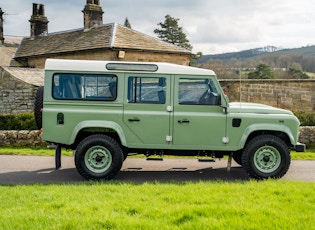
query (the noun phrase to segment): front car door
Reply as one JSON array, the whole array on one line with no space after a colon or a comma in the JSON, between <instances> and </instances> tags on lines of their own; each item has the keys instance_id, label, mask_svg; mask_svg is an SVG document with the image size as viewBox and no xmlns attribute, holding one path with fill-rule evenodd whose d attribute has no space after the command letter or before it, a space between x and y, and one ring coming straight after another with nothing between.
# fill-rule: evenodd
<instances>
[{"instance_id":1,"label":"front car door","mask_svg":"<svg viewBox=\"0 0 315 230\"><path fill-rule=\"evenodd\" d=\"M211 150L224 150L224 138L226 135L226 116L220 102L221 96L221 91L217 81L213 80L208 76L193 77L187 76L176 76L174 79L174 96L173 135L173 143L175 148L182 149Z\"/></svg>"}]
</instances>

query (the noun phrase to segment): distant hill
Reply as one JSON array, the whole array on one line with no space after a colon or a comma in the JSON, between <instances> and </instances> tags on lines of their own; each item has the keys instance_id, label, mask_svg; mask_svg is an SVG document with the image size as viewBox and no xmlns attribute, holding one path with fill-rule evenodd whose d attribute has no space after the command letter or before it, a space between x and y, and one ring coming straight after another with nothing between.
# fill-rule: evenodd
<instances>
[{"instance_id":1,"label":"distant hill","mask_svg":"<svg viewBox=\"0 0 315 230\"><path fill-rule=\"evenodd\" d=\"M201 64L206 62L210 59L214 59L229 60L233 58L241 59L245 59L259 56L260 55L270 54L270 53L282 55L294 55L307 56L311 56L315 57L315 46L310 46L298 48L290 49L280 49L276 47L272 46L268 46L266 47L253 49L236 52L227 53L211 55L204 55L200 60Z\"/></svg>"},{"instance_id":2,"label":"distant hill","mask_svg":"<svg viewBox=\"0 0 315 230\"><path fill-rule=\"evenodd\" d=\"M275 53L278 54L293 55L306 56L310 56L315 57L315 45L311 46L308 46L299 48L289 49L283 49Z\"/></svg>"}]
</instances>

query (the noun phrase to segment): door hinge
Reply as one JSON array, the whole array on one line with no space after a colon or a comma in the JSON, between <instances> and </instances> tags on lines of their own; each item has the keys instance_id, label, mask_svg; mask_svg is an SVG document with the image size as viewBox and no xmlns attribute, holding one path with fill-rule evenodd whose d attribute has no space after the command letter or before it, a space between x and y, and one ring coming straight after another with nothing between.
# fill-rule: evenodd
<instances>
[{"instance_id":1,"label":"door hinge","mask_svg":"<svg viewBox=\"0 0 315 230\"><path fill-rule=\"evenodd\" d=\"M173 110L173 106L167 106L167 112L172 112Z\"/></svg>"},{"instance_id":2,"label":"door hinge","mask_svg":"<svg viewBox=\"0 0 315 230\"><path fill-rule=\"evenodd\" d=\"M224 144L228 144L229 142L229 138L228 137L224 137L223 136L222 141Z\"/></svg>"}]
</instances>

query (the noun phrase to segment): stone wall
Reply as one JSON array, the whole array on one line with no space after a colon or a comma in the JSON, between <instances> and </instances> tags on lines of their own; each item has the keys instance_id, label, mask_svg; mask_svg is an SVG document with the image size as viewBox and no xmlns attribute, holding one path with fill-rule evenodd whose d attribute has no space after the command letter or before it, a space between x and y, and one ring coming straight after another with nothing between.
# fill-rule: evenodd
<instances>
[{"instance_id":1,"label":"stone wall","mask_svg":"<svg viewBox=\"0 0 315 230\"><path fill-rule=\"evenodd\" d=\"M270 105L276 107L285 109L294 110L308 111L310 112L315 111L315 80L313 79L311 80L242 80L240 83L240 80L224 80L220 81L222 85L229 87L229 98L231 102L236 101L250 102L259 103Z\"/></svg>"},{"instance_id":2,"label":"stone wall","mask_svg":"<svg viewBox=\"0 0 315 230\"><path fill-rule=\"evenodd\" d=\"M33 146L44 146L47 144L46 143L42 141L41 136L39 131L24 131L26 130L18 131L1 131L0 129L0 146ZM309 126L305 127L301 127L300 130L300 136L299 141L307 145L310 145L314 146L315 144L315 126Z\"/></svg>"},{"instance_id":3,"label":"stone wall","mask_svg":"<svg viewBox=\"0 0 315 230\"><path fill-rule=\"evenodd\" d=\"M26 83L18 79L13 77L7 72L0 68L0 114L24 113L33 111L34 96L37 90L36 86Z\"/></svg>"},{"instance_id":4,"label":"stone wall","mask_svg":"<svg viewBox=\"0 0 315 230\"><path fill-rule=\"evenodd\" d=\"M7 130L0 130L0 146L45 146L45 142L42 141L40 131L36 130L31 131L23 130L19 131L13 130L5 131Z\"/></svg>"},{"instance_id":5,"label":"stone wall","mask_svg":"<svg viewBox=\"0 0 315 230\"><path fill-rule=\"evenodd\" d=\"M309 145L315 146L315 126L305 126L300 128L300 134L299 141L304 144Z\"/></svg>"}]
</instances>

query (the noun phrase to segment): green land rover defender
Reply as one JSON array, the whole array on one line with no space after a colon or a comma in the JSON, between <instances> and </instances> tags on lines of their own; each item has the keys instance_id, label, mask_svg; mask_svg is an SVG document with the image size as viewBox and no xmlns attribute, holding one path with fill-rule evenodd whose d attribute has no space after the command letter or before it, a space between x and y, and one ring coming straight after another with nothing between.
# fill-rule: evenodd
<instances>
[{"instance_id":1,"label":"green land rover defender","mask_svg":"<svg viewBox=\"0 0 315 230\"><path fill-rule=\"evenodd\" d=\"M128 154L163 155L192 156L221 158L226 155L233 159L244 168L249 177L257 179L280 178L288 171L290 164L290 150L301 152L305 151L305 145L298 143L299 127L299 120L289 111L261 104L247 103L229 103L213 71L209 70L165 63L156 63L67 60L47 59L45 67L45 80L44 87L39 88L35 100L35 118L38 128L42 130L42 139L56 145L56 168L61 166L61 146L75 151L75 164L78 171L84 178L96 180L103 179L112 179L120 170Z\"/></svg>"}]
</instances>

